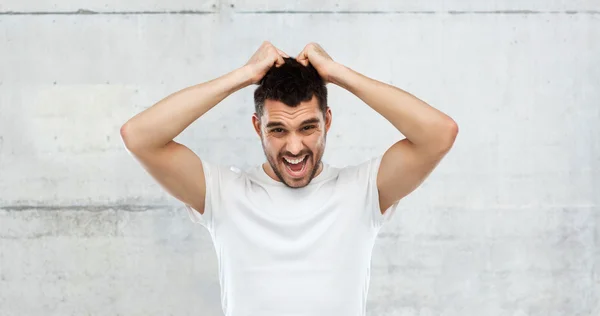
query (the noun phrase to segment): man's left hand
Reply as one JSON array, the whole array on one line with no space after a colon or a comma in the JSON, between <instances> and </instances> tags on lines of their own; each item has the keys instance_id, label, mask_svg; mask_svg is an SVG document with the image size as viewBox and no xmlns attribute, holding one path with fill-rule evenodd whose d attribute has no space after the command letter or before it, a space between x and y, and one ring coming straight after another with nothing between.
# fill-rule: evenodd
<instances>
[{"instance_id":1,"label":"man's left hand","mask_svg":"<svg viewBox=\"0 0 600 316\"><path fill-rule=\"evenodd\" d=\"M319 44L315 43L308 43L305 47L296 58L298 62L307 67L309 62L314 67L326 83L331 81L331 73L336 63L324 50Z\"/></svg>"}]
</instances>

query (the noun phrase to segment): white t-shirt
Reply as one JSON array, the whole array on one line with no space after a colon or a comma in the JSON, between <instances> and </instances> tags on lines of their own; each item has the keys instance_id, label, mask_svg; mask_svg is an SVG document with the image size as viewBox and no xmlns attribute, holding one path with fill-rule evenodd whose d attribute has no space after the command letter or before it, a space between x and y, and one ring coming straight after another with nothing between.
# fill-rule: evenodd
<instances>
[{"instance_id":1,"label":"white t-shirt","mask_svg":"<svg viewBox=\"0 0 600 316\"><path fill-rule=\"evenodd\" d=\"M222 306L225 316L365 316L370 274L371 254L378 231L392 216L399 202L393 205L382 215L380 211L376 181L381 155L357 165L337 168L323 162L323 170L304 188L292 189L268 176L260 165L244 171L202 161L207 185L204 215L185 205L192 220L206 227L210 233L214 244L218 261Z\"/></svg>"}]
</instances>

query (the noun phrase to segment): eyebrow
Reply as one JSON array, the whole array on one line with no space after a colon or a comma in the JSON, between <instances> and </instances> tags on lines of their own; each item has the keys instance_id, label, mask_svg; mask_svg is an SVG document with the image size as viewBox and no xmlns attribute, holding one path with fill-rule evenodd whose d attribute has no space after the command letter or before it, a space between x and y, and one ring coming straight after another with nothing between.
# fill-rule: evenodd
<instances>
[{"instance_id":1,"label":"eyebrow","mask_svg":"<svg viewBox=\"0 0 600 316\"><path fill-rule=\"evenodd\" d=\"M281 122L277 121L270 121L266 126L266 128L276 127L280 126L284 126L285 125ZM320 121L317 117L309 119L303 121L300 125L304 125L308 124L319 123Z\"/></svg>"}]
</instances>

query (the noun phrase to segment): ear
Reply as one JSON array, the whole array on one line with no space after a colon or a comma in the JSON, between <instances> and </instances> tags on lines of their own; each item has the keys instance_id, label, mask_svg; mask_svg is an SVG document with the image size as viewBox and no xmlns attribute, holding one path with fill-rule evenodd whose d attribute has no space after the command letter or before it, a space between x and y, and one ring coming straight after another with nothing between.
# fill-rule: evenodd
<instances>
[{"instance_id":1,"label":"ear","mask_svg":"<svg viewBox=\"0 0 600 316\"><path fill-rule=\"evenodd\" d=\"M332 108L328 107L325 114L325 120L326 132L328 132L330 128L332 120L332 114L331 109Z\"/></svg>"},{"instance_id":2,"label":"ear","mask_svg":"<svg viewBox=\"0 0 600 316\"><path fill-rule=\"evenodd\" d=\"M260 120L255 112L252 117L252 123L255 130L255 131L259 137L260 139L261 137L261 124Z\"/></svg>"}]
</instances>

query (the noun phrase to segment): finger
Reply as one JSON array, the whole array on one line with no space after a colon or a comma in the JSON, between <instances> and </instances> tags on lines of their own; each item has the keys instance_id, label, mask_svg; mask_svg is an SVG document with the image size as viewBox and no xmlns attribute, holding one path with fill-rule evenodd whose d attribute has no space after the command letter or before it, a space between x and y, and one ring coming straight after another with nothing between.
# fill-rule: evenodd
<instances>
[{"instance_id":1,"label":"finger","mask_svg":"<svg viewBox=\"0 0 600 316\"><path fill-rule=\"evenodd\" d=\"M282 56L280 55L278 55L277 58L276 63L276 67L278 67L284 64L285 62Z\"/></svg>"},{"instance_id":2,"label":"finger","mask_svg":"<svg viewBox=\"0 0 600 316\"><path fill-rule=\"evenodd\" d=\"M302 58L297 61L304 66L308 66L309 62L309 59L304 57L305 56L301 57Z\"/></svg>"},{"instance_id":3,"label":"finger","mask_svg":"<svg viewBox=\"0 0 600 316\"><path fill-rule=\"evenodd\" d=\"M303 65L306 66L308 65L308 58L305 53L305 50L303 50L296 58L297 61Z\"/></svg>"},{"instance_id":4,"label":"finger","mask_svg":"<svg viewBox=\"0 0 600 316\"><path fill-rule=\"evenodd\" d=\"M279 54L280 55L284 57L289 58L289 55L277 48L277 50Z\"/></svg>"}]
</instances>

